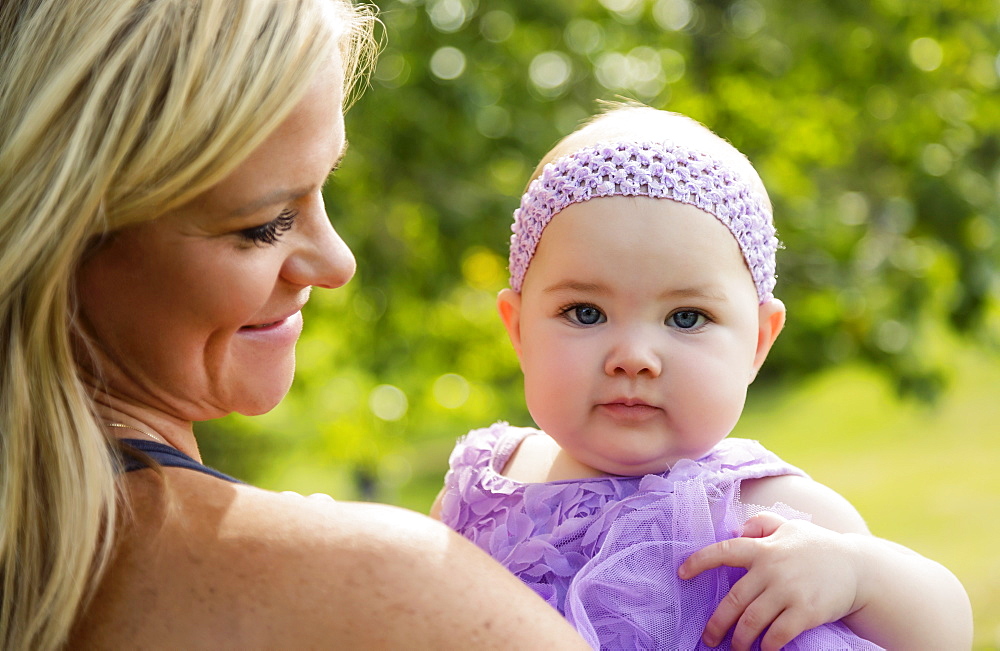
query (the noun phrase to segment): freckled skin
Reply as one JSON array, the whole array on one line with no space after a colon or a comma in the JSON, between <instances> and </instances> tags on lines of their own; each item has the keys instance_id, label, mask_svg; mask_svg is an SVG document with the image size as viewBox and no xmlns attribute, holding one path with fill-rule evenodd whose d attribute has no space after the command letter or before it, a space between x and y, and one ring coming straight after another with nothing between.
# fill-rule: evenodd
<instances>
[{"instance_id":1,"label":"freckled skin","mask_svg":"<svg viewBox=\"0 0 1000 651\"><path fill-rule=\"evenodd\" d=\"M133 516L125 521L113 565L72 636L74 649L132 648L173 649L260 648L530 648L540 640L549 648L586 648L566 622L500 566L446 527L418 514L388 506L321 501L232 484L192 471L166 468L160 476L150 469L128 474L127 484L134 503Z\"/></svg>"}]
</instances>

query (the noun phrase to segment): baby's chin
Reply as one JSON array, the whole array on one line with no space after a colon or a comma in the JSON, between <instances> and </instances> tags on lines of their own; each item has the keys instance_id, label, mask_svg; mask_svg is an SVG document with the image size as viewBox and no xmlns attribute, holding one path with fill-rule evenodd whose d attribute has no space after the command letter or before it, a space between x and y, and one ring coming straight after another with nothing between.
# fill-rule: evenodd
<instances>
[{"instance_id":1,"label":"baby's chin","mask_svg":"<svg viewBox=\"0 0 1000 651\"><path fill-rule=\"evenodd\" d=\"M642 476L652 474L662 474L668 472L681 462L685 460L696 461L706 456L714 449L715 444L704 449L700 448L649 459L643 459L627 460L623 459L613 460L601 460L591 464L596 471L604 475L615 476Z\"/></svg>"},{"instance_id":2,"label":"baby's chin","mask_svg":"<svg viewBox=\"0 0 1000 651\"><path fill-rule=\"evenodd\" d=\"M586 465L593 470L593 476L618 476L625 477L642 476L650 474L661 474L668 471L672 467L676 460L675 458L665 459L644 460L640 461L600 459Z\"/></svg>"}]
</instances>

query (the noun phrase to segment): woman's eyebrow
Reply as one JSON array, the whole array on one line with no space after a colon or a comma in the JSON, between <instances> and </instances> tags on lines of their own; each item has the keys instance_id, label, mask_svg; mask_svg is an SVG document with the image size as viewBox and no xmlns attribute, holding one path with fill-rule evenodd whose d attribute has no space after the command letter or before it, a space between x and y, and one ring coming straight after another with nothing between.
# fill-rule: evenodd
<instances>
[{"instance_id":1,"label":"woman's eyebrow","mask_svg":"<svg viewBox=\"0 0 1000 651\"><path fill-rule=\"evenodd\" d=\"M230 216L237 217L252 214L266 207L289 202L300 198L306 195L315 188L311 187L288 189L280 189L262 196L231 211ZM327 178L339 167L348 149L348 142L345 137L342 146L331 168Z\"/></svg>"},{"instance_id":2,"label":"woman's eyebrow","mask_svg":"<svg viewBox=\"0 0 1000 651\"><path fill-rule=\"evenodd\" d=\"M264 208L293 201L302 197L310 192L312 188L299 188L295 189L280 189L258 198L231 211L230 216L235 217L250 215Z\"/></svg>"},{"instance_id":3,"label":"woman's eyebrow","mask_svg":"<svg viewBox=\"0 0 1000 651\"><path fill-rule=\"evenodd\" d=\"M349 146L349 140L345 137L341 148L331 168L330 173L332 173L338 169L346 154L348 150Z\"/></svg>"}]
</instances>

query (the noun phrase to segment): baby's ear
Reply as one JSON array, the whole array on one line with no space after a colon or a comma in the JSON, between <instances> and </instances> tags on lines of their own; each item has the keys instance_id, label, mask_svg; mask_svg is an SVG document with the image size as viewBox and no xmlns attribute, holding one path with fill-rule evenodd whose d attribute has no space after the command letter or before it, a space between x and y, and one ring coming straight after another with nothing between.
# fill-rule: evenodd
<instances>
[{"instance_id":1,"label":"baby's ear","mask_svg":"<svg viewBox=\"0 0 1000 651\"><path fill-rule=\"evenodd\" d=\"M521 294L509 288L505 288L499 292L497 299L497 307L507 332L512 345L519 359L521 355L520 321L521 301Z\"/></svg>"},{"instance_id":2,"label":"baby's ear","mask_svg":"<svg viewBox=\"0 0 1000 651\"><path fill-rule=\"evenodd\" d=\"M781 301L776 298L772 298L759 305L758 338L750 380L752 382L763 364L772 346L782 329L785 321L786 311L785 307Z\"/></svg>"}]
</instances>

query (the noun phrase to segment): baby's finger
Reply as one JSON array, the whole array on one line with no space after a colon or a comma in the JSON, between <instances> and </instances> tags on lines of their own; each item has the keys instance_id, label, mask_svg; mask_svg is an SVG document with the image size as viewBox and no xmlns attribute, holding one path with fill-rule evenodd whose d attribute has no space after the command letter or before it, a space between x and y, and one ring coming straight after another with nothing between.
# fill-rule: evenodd
<instances>
[{"instance_id":1,"label":"baby's finger","mask_svg":"<svg viewBox=\"0 0 1000 651\"><path fill-rule=\"evenodd\" d=\"M771 626L780 618L785 610L781 603L767 599L766 593L748 605L737 623L733 632L731 648L735 651L743 651L751 648L754 642ZM777 649L781 647L773 647Z\"/></svg>"},{"instance_id":2,"label":"baby's finger","mask_svg":"<svg viewBox=\"0 0 1000 651\"><path fill-rule=\"evenodd\" d=\"M753 561L758 544L753 538L734 538L709 545L691 554L678 568L678 575L683 579L690 579L707 570L723 566L748 568Z\"/></svg>"},{"instance_id":3,"label":"baby's finger","mask_svg":"<svg viewBox=\"0 0 1000 651\"><path fill-rule=\"evenodd\" d=\"M722 641L728 632L740 621L748 607L760 598L764 587L750 575L746 575L734 584L730 590L721 601L707 623L702 638L705 644L709 646L716 646Z\"/></svg>"},{"instance_id":4,"label":"baby's finger","mask_svg":"<svg viewBox=\"0 0 1000 651\"><path fill-rule=\"evenodd\" d=\"M761 651L779 651L804 631L819 624L810 625L802 618L795 615L793 609L785 609L772 623L761 641Z\"/></svg>"},{"instance_id":5,"label":"baby's finger","mask_svg":"<svg viewBox=\"0 0 1000 651\"><path fill-rule=\"evenodd\" d=\"M747 520L743 528L742 536L750 538L760 538L772 535L783 524L788 521L784 518L774 513L765 511L758 514Z\"/></svg>"}]
</instances>

